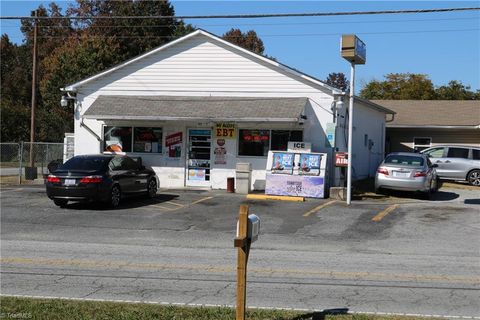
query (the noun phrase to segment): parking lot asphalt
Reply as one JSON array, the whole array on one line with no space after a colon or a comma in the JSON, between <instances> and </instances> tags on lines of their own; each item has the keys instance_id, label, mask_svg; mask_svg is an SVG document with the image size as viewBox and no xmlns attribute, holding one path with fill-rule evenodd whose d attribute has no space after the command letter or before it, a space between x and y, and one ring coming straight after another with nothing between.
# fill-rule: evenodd
<instances>
[{"instance_id":1,"label":"parking lot asphalt","mask_svg":"<svg viewBox=\"0 0 480 320\"><path fill-rule=\"evenodd\" d=\"M146 300L174 303L215 304L234 304L234 276L235 254L233 243L239 206L245 203L261 220L261 236L253 245L249 262L250 306L300 308L309 310L343 306L355 311L454 315L467 317L480 316L479 291L480 198L477 190L443 188L431 201L417 199L408 194L394 194L390 197L357 199L348 207L344 202L327 199L307 199L303 202L247 200L245 196L212 190L161 190L153 200L141 197L124 200L116 210L92 204L71 203L65 208L58 208L46 196L44 186L9 186L0 190L1 207L1 234L2 294L88 298Z\"/></svg>"}]
</instances>

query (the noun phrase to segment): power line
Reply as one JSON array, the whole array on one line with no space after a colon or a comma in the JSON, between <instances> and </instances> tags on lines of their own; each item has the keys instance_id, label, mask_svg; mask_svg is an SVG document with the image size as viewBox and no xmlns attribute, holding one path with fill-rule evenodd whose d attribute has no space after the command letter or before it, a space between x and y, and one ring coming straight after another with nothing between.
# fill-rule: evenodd
<instances>
[{"instance_id":1,"label":"power line","mask_svg":"<svg viewBox=\"0 0 480 320\"><path fill-rule=\"evenodd\" d=\"M276 26L299 25L320 25L341 24L345 24L345 21L331 21L329 22L296 22L274 23L257 23L235 24L201 24L202 27L216 27L247 26ZM478 17L468 17L466 18L445 18L423 19L413 19L391 20L381 20L359 21L348 21L347 23L363 24L386 23L420 22L447 21L478 20ZM176 24L162 24L158 25L91 25L87 28L158 28L174 26ZM71 25L39 25L39 28L73 28ZM2 25L2 28L17 28L20 26L18 25Z\"/></svg>"},{"instance_id":2,"label":"power line","mask_svg":"<svg viewBox=\"0 0 480 320\"><path fill-rule=\"evenodd\" d=\"M393 34L431 33L444 32L459 32L480 31L480 28L473 28L469 29L453 29L431 30L421 30L399 31L375 32L358 32L355 34L362 35L370 35ZM262 38L269 37L290 37L313 36L337 36L343 33L338 32L336 33L308 33L286 34L264 34L257 35ZM145 38L149 38L160 39L158 38L175 39L182 37L168 36L124 36L94 35L89 35L88 38L104 38L113 37L119 39L128 39ZM37 38L50 39L56 38L59 39L64 39L71 38L71 36L40 36ZM243 38L239 36L234 38Z\"/></svg>"},{"instance_id":3,"label":"power line","mask_svg":"<svg viewBox=\"0 0 480 320\"><path fill-rule=\"evenodd\" d=\"M107 16L72 16L50 17L13 16L0 17L3 20L10 20L27 19L34 20L61 19L84 20L113 19L241 19L264 18L298 17L336 16L359 15L399 14L409 14L430 13L447 12L470 11L475 11L480 10L480 7L465 7L463 8L451 8L429 9L397 10L369 11L336 12L301 13L266 14L254 14L232 15L209 15L187 16Z\"/></svg>"}]
</instances>

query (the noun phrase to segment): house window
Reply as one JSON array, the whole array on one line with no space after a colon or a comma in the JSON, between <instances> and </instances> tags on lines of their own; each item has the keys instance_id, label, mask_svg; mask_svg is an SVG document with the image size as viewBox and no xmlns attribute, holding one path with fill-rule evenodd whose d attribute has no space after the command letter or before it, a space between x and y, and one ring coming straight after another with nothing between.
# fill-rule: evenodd
<instances>
[{"instance_id":1,"label":"house window","mask_svg":"<svg viewBox=\"0 0 480 320\"><path fill-rule=\"evenodd\" d=\"M259 130L239 129L239 147L238 155L241 156L261 156L259 157L267 156L269 150L287 150L289 140L290 141L303 141L303 131L299 130Z\"/></svg>"},{"instance_id":2,"label":"house window","mask_svg":"<svg viewBox=\"0 0 480 320\"><path fill-rule=\"evenodd\" d=\"M115 152L132 152L132 127L124 127L108 126L104 126L104 151Z\"/></svg>"},{"instance_id":3,"label":"house window","mask_svg":"<svg viewBox=\"0 0 480 320\"><path fill-rule=\"evenodd\" d=\"M429 137L415 137L413 141L413 147L414 151L418 152L428 148L431 147L431 140L433 140Z\"/></svg>"},{"instance_id":4,"label":"house window","mask_svg":"<svg viewBox=\"0 0 480 320\"><path fill-rule=\"evenodd\" d=\"M134 127L134 133L133 140L134 138L133 149L134 152L143 153L162 153L162 128L138 127Z\"/></svg>"},{"instance_id":5,"label":"house window","mask_svg":"<svg viewBox=\"0 0 480 320\"><path fill-rule=\"evenodd\" d=\"M266 156L268 153L270 142L270 130L239 130L239 155L244 156Z\"/></svg>"}]
</instances>

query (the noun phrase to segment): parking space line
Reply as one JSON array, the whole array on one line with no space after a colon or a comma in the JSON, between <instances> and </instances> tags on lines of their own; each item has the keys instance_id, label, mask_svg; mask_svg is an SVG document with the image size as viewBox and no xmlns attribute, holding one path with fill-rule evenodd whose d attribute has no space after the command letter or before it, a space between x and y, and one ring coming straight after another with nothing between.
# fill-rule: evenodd
<instances>
[{"instance_id":1,"label":"parking space line","mask_svg":"<svg viewBox=\"0 0 480 320\"><path fill-rule=\"evenodd\" d=\"M176 208L172 208L166 207L160 205L152 204L153 205L149 205L148 207L152 207L159 208L169 211L177 210Z\"/></svg>"},{"instance_id":2,"label":"parking space line","mask_svg":"<svg viewBox=\"0 0 480 320\"><path fill-rule=\"evenodd\" d=\"M337 202L337 200L331 200L331 201L324 203L320 205L305 213L303 216L306 217L310 216L313 213L315 213L324 208L328 206L332 205L332 204Z\"/></svg>"},{"instance_id":3,"label":"parking space line","mask_svg":"<svg viewBox=\"0 0 480 320\"><path fill-rule=\"evenodd\" d=\"M175 205L179 207L185 207L185 205L181 204L171 201L163 202L166 204L170 204Z\"/></svg>"},{"instance_id":4,"label":"parking space line","mask_svg":"<svg viewBox=\"0 0 480 320\"><path fill-rule=\"evenodd\" d=\"M208 200L213 198L215 197L212 196L208 197L202 198L191 203L190 205L192 205Z\"/></svg>"},{"instance_id":5,"label":"parking space line","mask_svg":"<svg viewBox=\"0 0 480 320\"><path fill-rule=\"evenodd\" d=\"M377 222L381 221L386 215L387 215L391 212L395 210L398 206L399 208L399 204L393 204L377 214L377 215L370 220Z\"/></svg>"}]
</instances>

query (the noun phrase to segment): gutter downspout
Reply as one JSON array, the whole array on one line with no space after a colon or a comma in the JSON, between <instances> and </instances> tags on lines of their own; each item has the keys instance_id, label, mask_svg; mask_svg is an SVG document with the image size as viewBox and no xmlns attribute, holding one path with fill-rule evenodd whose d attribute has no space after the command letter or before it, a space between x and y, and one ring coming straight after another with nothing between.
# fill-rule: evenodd
<instances>
[{"instance_id":1,"label":"gutter downspout","mask_svg":"<svg viewBox=\"0 0 480 320\"><path fill-rule=\"evenodd\" d=\"M84 123L84 119L85 118L81 117L80 126L83 127L90 133L100 142L103 140L89 127Z\"/></svg>"}]
</instances>

